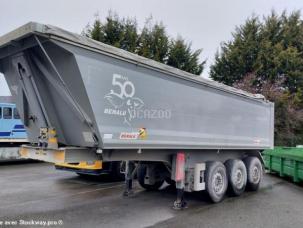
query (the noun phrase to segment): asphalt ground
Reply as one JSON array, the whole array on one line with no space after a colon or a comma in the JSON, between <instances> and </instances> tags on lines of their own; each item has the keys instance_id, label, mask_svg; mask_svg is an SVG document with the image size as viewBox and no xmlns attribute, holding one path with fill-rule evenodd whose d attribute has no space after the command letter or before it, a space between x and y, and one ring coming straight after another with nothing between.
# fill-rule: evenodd
<instances>
[{"instance_id":1,"label":"asphalt ground","mask_svg":"<svg viewBox=\"0 0 303 228\"><path fill-rule=\"evenodd\" d=\"M185 195L189 207L182 211L176 211L172 209L172 204L175 199L175 190L168 187L156 192L147 192L136 184L134 197L125 199L122 195L124 186L122 182L112 182L107 177L84 179L71 172L56 171L52 165L44 163L29 163L20 162L16 163L0 163L0 227L69 227L73 228L82 227L120 227L190 227L231 228L244 227L261 228L268 227L277 228L282 227L303 228L303 187L279 178L273 175L265 174L261 187L258 192L246 192L240 197L228 197L222 202L218 204L210 204L205 193L189 193Z\"/></svg>"}]
</instances>

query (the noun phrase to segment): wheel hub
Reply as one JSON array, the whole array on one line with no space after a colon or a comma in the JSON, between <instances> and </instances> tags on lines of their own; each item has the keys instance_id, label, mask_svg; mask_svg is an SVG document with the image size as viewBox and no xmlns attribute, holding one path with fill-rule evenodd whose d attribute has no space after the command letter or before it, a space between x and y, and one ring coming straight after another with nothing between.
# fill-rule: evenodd
<instances>
[{"instance_id":1,"label":"wheel hub","mask_svg":"<svg viewBox=\"0 0 303 228\"><path fill-rule=\"evenodd\" d=\"M213 187L214 191L218 194L222 193L224 188L224 183L223 176L222 174L218 172L218 173L215 174L213 180Z\"/></svg>"},{"instance_id":2,"label":"wheel hub","mask_svg":"<svg viewBox=\"0 0 303 228\"><path fill-rule=\"evenodd\" d=\"M235 185L239 188L241 188L243 184L243 180L244 180L242 171L239 169L236 170L235 178L236 176L235 181Z\"/></svg>"},{"instance_id":3,"label":"wheel hub","mask_svg":"<svg viewBox=\"0 0 303 228\"><path fill-rule=\"evenodd\" d=\"M254 166L252 172L252 180L254 183L258 183L260 179L260 172L257 166Z\"/></svg>"}]
</instances>

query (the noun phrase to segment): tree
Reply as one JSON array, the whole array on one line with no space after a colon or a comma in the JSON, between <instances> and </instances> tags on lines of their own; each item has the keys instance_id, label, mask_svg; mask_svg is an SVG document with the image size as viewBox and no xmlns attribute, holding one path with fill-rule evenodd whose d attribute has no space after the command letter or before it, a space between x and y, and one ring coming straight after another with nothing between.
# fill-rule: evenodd
<instances>
[{"instance_id":1,"label":"tree","mask_svg":"<svg viewBox=\"0 0 303 228\"><path fill-rule=\"evenodd\" d=\"M153 26L151 23L152 18L148 18L146 22L138 41L138 47L137 52L138 54L147 58L153 59L157 61L162 63L166 63L167 55L168 55L169 39L164 26L162 23L155 23Z\"/></svg>"},{"instance_id":2,"label":"tree","mask_svg":"<svg viewBox=\"0 0 303 228\"><path fill-rule=\"evenodd\" d=\"M135 19L128 18L126 19L120 19L117 14L110 11L108 15L105 19L105 23L102 23L100 19L98 13L95 17L95 20L92 26L88 25L86 27L82 33L82 35L89 37L93 39L113 46L132 52L136 52L138 35L137 30L137 23Z\"/></svg>"},{"instance_id":3,"label":"tree","mask_svg":"<svg viewBox=\"0 0 303 228\"><path fill-rule=\"evenodd\" d=\"M230 85L242 79L246 74L254 72L254 70L259 51L260 34L260 23L258 17L252 17L247 20L243 26L237 27L235 32L232 34L233 40L228 42L224 42L221 46L221 53L217 52L215 58L215 64L211 66L210 74L211 78L217 81Z\"/></svg>"},{"instance_id":4,"label":"tree","mask_svg":"<svg viewBox=\"0 0 303 228\"><path fill-rule=\"evenodd\" d=\"M255 93L261 93L269 100L275 102L275 145L292 146L303 143L303 97L302 93L303 89L303 21L301 20L300 12L296 11L289 14L285 12L279 15L273 10L270 15L260 20L259 17L254 16L246 20L244 24L236 28L230 41L222 43L220 50L215 57L215 62L211 67L210 75L214 80L246 90Z\"/></svg>"},{"instance_id":5,"label":"tree","mask_svg":"<svg viewBox=\"0 0 303 228\"><path fill-rule=\"evenodd\" d=\"M102 30L104 34L104 43L109 44L116 47L121 47L121 42L123 38L124 34L124 25L117 15L112 13L113 12L109 12L109 14L106 18L106 23L103 24L103 28Z\"/></svg>"},{"instance_id":6,"label":"tree","mask_svg":"<svg viewBox=\"0 0 303 228\"><path fill-rule=\"evenodd\" d=\"M169 50L168 58L167 63L168 65L173 66L182 70L189 72L193 74L199 75L202 73L205 62L205 61L199 63L199 56L203 49L199 49L195 51L191 51L191 44L187 44L180 36L176 40L172 40Z\"/></svg>"},{"instance_id":7,"label":"tree","mask_svg":"<svg viewBox=\"0 0 303 228\"><path fill-rule=\"evenodd\" d=\"M303 129L303 109L298 105L298 101L296 95L293 95L285 91L283 87L283 78L273 81L269 80L260 82L257 75L253 74L247 74L244 78L237 82L233 84L234 87L253 93L259 93L264 95L266 99L271 101L275 103L275 127L274 131L275 137L275 145L280 146L295 146L298 144L302 144L303 136L302 127Z\"/></svg>"},{"instance_id":8,"label":"tree","mask_svg":"<svg viewBox=\"0 0 303 228\"><path fill-rule=\"evenodd\" d=\"M95 21L91 31L90 30L90 35L92 39L99 41L104 41L104 35L102 29L103 29L102 26L101 21L97 18Z\"/></svg>"},{"instance_id":9,"label":"tree","mask_svg":"<svg viewBox=\"0 0 303 228\"><path fill-rule=\"evenodd\" d=\"M303 89L303 22L300 18L300 11L292 12L289 16L284 12L280 15L272 11L271 15L265 17L262 21L257 17L250 18L241 26L236 28L231 41L223 43L220 50L215 57L215 62L211 67L210 76L215 80L230 85L240 80L249 73L255 73L260 78L264 80L276 80L276 78L282 77L285 79L283 85L292 93L296 93L299 89Z\"/></svg>"},{"instance_id":10,"label":"tree","mask_svg":"<svg viewBox=\"0 0 303 228\"><path fill-rule=\"evenodd\" d=\"M162 63L167 64L192 73L198 75L202 73L205 61L200 62L199 57L201 53L202 49L192 50L190 44L186 44L183 39L174 40L167 35L166 28L162 22L152 23L152 18L148 18L140 34L135 18L121 18L116 14L110 11L103 24L97 14L92 26L88 25L83 31L82 34L95 40L123 49L154 60Z\"/></svg>"},{"instance_id":11,"label":"tree","mask_svg":"<svg viewBox=\"0 0 303 228\"><path fill-rule=\"evenodd\" d=\"M137 48L137 44L138 36L139 36L137 30L137 23L135 19L131 19L130 18L126 19L123 19L123 28L124 26L122 38L120 42L120 48L135 53Z\"/></svg>"},{"instance_id":12,"label":"tree","mask_svg":"<svg viewBox=\"0 0 303 228\"><path fill-rule=\"evenodd\" d=\"M300 13L298 10L288 15L285 11L280 15L273 11L270 15L261 20L256 16L247 19L244 25L239 26L233 34L232 40L222 44L220 50L215 57L215 62L211 67L210 75L214 80L256 93L261 93L275 103L275 139L277 145L288 145L303 144L303 123L302 119L303 107L303 22L300 18ZM252 79L246 75L253 75ZM268 88L274 88L274 92Z\"/></svg>"}]
</instances>

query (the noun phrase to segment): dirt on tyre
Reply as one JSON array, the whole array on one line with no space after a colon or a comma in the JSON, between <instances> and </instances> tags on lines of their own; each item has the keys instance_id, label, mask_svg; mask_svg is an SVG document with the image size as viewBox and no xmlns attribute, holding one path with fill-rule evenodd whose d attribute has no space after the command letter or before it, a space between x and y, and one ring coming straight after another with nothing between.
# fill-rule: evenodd
<instances>
[{"instance_id":1,"label":"dirt on tyre","mask_svg":"<svg viewBox=\"0 0 303 228\"><path fill-rule=\"evenodd\" d=\"M216 161L206 162L206 171L205 178L206 186L206 190L208 194L211 201L215 203L222 201L225 195L227 189L228 183L225 166L220 162Z\"/></svg>"},{"instance_id":2,"label":"dirt on tyre","mask_svg":"<svg viewBox=\"0 0 303 228\"><path fill-rule=\"evenodd\" d=\"M256 157L246 157L243 161L245 164L247 172L247 189L253 191L257 191L260 185L263 175L263 168L260 159Z\"/></svg>"},{"instance_id":3,"label":"dirt on tyre","mask_svg":"<svg viewBox=\"0 0 303 228\"><path fill-rule=\"evenodd\" d=\"M247 182L247 172L246 167L243 161L238 159L231 159L225 162L225 164L228 181L228 191L231 195L236 196L240 196L245 190Z\"/></svg>"}]
</instances>

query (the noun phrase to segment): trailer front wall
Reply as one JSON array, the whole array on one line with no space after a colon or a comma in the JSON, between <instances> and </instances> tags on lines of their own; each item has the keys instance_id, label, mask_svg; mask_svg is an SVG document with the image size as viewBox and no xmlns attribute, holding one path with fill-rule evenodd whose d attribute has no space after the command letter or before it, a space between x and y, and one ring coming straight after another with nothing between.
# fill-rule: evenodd
<instances>
[{"instance_id":1,"label":"trailer front wall","mask_svg":"<svg viewBox=\"0 0 303 228\"><path fill-rule=\"evenodd\" d=\"M43 43L43 47L54 65L55 69L37 44L32 47L19 52L11 56L1 59L0 64L2 64L3 72L15 101L28 134L29 141L32 143L39 143L40 128L51 127L56 129L59 143L70 146L91 147L95 147L97 143L94 138L101 138L98 134L98 129L94 129L95 124L94 117L86 93L75 58L70 52L61 48L48 40ZM61 81L61 75L63 80Z\"/></svg>"}]
</instances>

